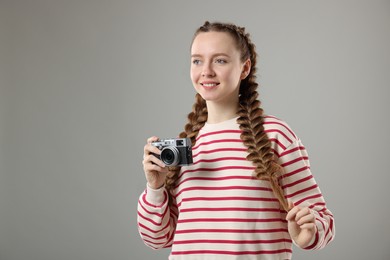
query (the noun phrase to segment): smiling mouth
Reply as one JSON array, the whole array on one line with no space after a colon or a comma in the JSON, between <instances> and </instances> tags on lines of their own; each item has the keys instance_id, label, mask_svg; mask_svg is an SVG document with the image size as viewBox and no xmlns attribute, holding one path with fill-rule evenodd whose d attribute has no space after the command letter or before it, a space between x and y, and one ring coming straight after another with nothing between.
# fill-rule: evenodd
<instances>
[{"instance_id":1,"label":"smiling mouth","mask_svg":"<svg viewBox=\"0 0 390 260\"><path fill-rule=\"evenodd\" d=\"M211 88L215 87L219 85L219 83L201 83L202 86L206 88Z\"/></svg>"}]
</instances>

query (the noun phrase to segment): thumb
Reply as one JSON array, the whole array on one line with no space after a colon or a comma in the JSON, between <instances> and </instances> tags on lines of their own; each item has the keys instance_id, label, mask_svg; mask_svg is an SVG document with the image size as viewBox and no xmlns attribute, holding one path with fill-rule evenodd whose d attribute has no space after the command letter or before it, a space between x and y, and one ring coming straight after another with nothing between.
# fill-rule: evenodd
<instances>
[{"instance_id":1,"label":"thumb","mask_svg":"<svg viewBox=\"0 0 390 260\"><path fill-rule=\"evenodd\" d=\"M286 216L286 220L291 221L293 221L294 220L297 213L299 209L292 203L294 202L289 201L288 204L289 211L288 211Z\"/></svg>"},{"instance_id":2,"label":"thumb","mask_svg":"<svg viewBox=\"0 0 390 260\"><path fill-rule=\"evenodd\" d=\"M288 208L289 212L292 208L294 208L295 205L294 204L292 201L288 201Z\"/></svg>"}]
</instances>

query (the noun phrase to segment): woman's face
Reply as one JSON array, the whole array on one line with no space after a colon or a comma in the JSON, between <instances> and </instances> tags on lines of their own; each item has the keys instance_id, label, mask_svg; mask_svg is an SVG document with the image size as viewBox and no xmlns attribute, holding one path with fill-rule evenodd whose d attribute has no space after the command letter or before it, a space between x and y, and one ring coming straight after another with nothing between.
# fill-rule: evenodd
<instances>
[{"instance_id":1,"label":"woman's face","mask_svg":"<svg viewBox=\"0 0 390 260\"><path fill-rule=\"evenodd\" d=\"M197 35L194 40L191 49L191 79L196 90L206 101L220 103L238 102L239 87L240 81L248 75L250 68L250 60L242 62L240 58L241 54L237 48L233 38L228 33L222 32L202 32Z\"/></svg>"}]
</instances>

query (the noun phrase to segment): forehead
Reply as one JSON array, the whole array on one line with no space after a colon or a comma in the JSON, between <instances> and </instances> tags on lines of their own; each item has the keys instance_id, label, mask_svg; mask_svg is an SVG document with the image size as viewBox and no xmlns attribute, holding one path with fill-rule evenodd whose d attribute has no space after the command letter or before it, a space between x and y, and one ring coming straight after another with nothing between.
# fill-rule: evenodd
<instances>
[{"instance_id":1,"label":"forehead","mask_svg":"<svg viewBox=\"0 0 390 260\"><path fill-rule=\"evenodd\" d=\"M225 53L230 54L237 53L238 51L234 38L230 34L226 32L201 32L195 37L191 47L191 54L196 54L219 53Z\"/></svg>"}]
</instances>

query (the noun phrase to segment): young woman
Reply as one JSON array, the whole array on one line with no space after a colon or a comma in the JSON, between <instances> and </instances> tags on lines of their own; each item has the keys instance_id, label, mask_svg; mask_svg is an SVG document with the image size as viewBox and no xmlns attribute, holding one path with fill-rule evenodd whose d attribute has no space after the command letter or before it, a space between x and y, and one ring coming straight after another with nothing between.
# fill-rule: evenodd
<instances>
[{"instance_id":1,"label":"young woman","mask_svg":"<svg viewBox=\"0 0 390 260\"><path fill-rule=\"evenodd\" d=\"M275 117L264 114L258 99L256 76L256 66L257 56L254 46L244 28L230 24L205 22L195 33L191 48L191 78L197 93L192 112L188 116L188 122L179 137L190 137L193 147L193 165L178 167L167 167L152 153L160 154L160 150L150 143L159 140L157 136L149 138L144 148L143 166L147 182L147 188L140 197L138 207L138 225L140 234L145 244L155 249L172 247L169 259L292 259L292 243L303 249L321 249L332 240L335 234L334 219L326 204L311 172L307 153L301 141L285 122Z\"/></svg>"}]
</instances>

